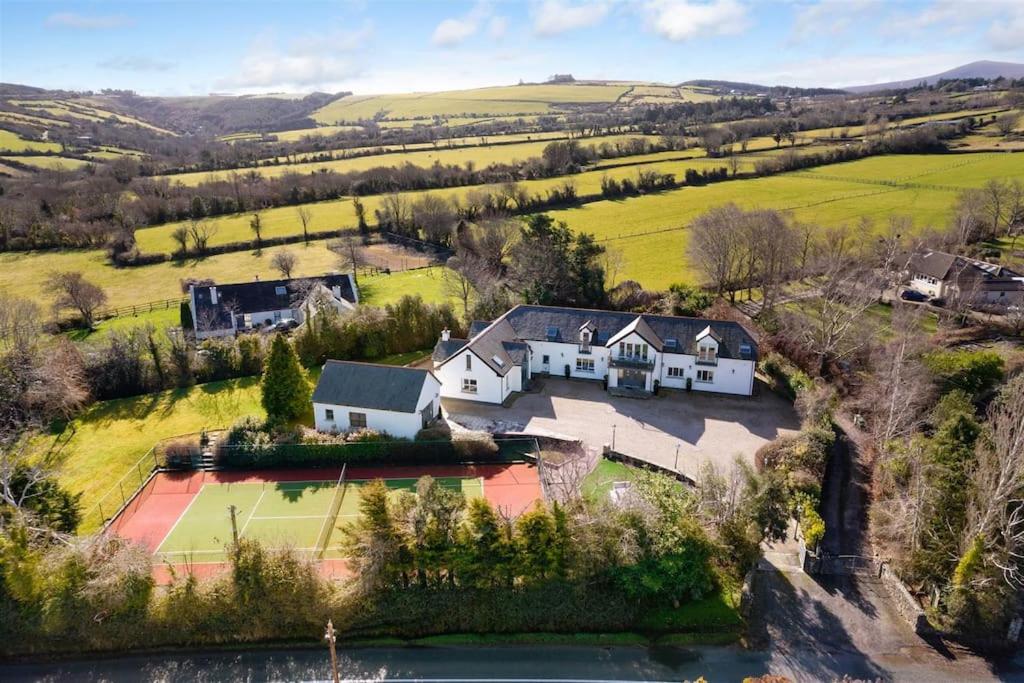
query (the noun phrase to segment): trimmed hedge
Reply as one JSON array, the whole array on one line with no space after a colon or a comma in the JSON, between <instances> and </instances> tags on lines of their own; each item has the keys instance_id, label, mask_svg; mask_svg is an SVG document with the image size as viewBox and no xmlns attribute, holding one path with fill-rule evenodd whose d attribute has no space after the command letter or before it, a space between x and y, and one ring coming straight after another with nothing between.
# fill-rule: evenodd
<instances>
[{"instance_id":1,"label":"trimmed hedge","mask_svg":"<svg viewBox=\"0 0 1024 683\"><path fill-rule=\"evenodd\" d=\"M483 462L504 463L522 461L515 454L515 449L494 449L483 442L470 441L364 441L343 443L274 443L219 445L217 450L218 464L225 467L242 469L303 466L314 467L340 466L345 464L362 465L378 464L399 465L423 465L464 464L468 462Z\"/></svg>"}]
</instances>

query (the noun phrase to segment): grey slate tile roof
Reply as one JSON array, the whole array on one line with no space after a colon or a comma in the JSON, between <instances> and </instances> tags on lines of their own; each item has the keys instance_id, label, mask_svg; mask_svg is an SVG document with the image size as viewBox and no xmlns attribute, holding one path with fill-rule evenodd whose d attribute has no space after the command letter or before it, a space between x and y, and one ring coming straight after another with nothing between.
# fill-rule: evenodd
<instances>
[{"instance_id":1,"label":"grey slate tile roof","mask_svg":"<svg viewBox=\"0 0 1024 683\"><path fill-rule=\"evenodd\" d=\"M464 347L467 342L467 339L455 339L453 338L446 341L439 340L435 346L432 355L432 360L436 362L441 362L446 360Z\"/></svg>"},{"instance_id":2,"label":"grey slate tile roof","mask_svg":"<svg viewBox=\"0 0 1024 683\"><path fill-rule=\"evenodd\" d=\"M652 315L623 312L526 305L518 305L481 333L472 336L465 346L471 349L500 376L506 374L513 363L521 363L513 352L515 343L525 347L524 341L548 341L579 344L579 329L588 322L594 333L590 344L606 346L628 329L639 333L660 351L664 348L664 341L668 339L678 340L675 353L697 355L697 336L708 327L719 342L719 357L757 361L757 342L743 326L733 321L713 321L702 318ZM504 362L500 366L490 359L495 355ZM548 335L549 329L555 332L553 337ZM749 348L749 354L743 352L743 347Z\"/></svg>"},{"instance_id":3,"label":"grey slate tile roof","mask_svg":"<svg viewBox=\"0 0 1024 683\"><path fill-rule=\"evenodd\" d=\"M414 413L425 381L434 374L424 369L344 361L328 360L324 367L312 397L312 402L316 403L408 413Z\"/></svg>"},{"instance_id":4,"label":"grey slate tile roof","mask_svg":"<svg viewBox=\"0 0 1024 683\"><path fill-rule=\"evenodd\" d=\"M352 280L349 274L336 274L310 278L300 278L211 285L217 289L217 304L212 303L211 286L193 286L197 320L213 320L218 324L213 329L231 326L231 314L258 313L293 308L302 303L311 283L318 282L329 289L339 287L342 298L352 303L357 301ZM283 286L284 293L278 293Z\"/></svg>"},{"instance_id":5,"label":"grey slate tile roof","mask_svg":"<svg viewBox=\"0 0 1024 683\"><path fill-rule=\"evenodd\" d=\"M490 325L492 321L485 321L475 320L471 322L468 333L469 339L474 337Z\"/></svg>"},{"instance_id":6,"label":"grey slate tile roof","mask_svg":"<svg viewBox=\"0 0 1024 683\"><path fill-rule=\"evenodd\" d=\"M908 264L911 272L927 275L941 281L951 281L961 288L976 287L982 290L1001 291L1015 291L1024 289L1024 276L1004 266L957 255L933 251L912 254Z\"/></svg>"}]
</instances>

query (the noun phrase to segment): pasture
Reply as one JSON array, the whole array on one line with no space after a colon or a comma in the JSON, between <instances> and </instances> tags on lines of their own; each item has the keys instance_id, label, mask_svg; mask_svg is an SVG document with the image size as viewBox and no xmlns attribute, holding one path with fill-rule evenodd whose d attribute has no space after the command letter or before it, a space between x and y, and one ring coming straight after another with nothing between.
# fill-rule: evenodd
<instances>
[{"instance_id":1,"label":"pasture","mask_svg":"<svg viewBox=\"0 0 1024 683\"><path fill-rule=\"evenodd\" d=\"M546 139L535 139L513 144L476 146L448 149L441 146L402 153L371 155L321 162L311 162L262 166L254 169L242 168L233 171L197 172L160 176L185 185L195 185L203 182L229 179L232 172L241 174L253 169L265 177L271 178L294 173L307 174L329 169L341 173L364 170L381 166L398 167L407 164L427 168L435 164L463 166L469 162L481 169L491 164L511 163L541 156L543 150L550 142ZM630 139L644 136L637 134L587 138L580 143L593 145L622 143Z\"/></svg>"},{"instance_id":2,"label":"pasture","mask_svg":"<svg viewBox=\"0 0 1024 683\"><path fill-rule=\"evenodd\" d=\"M0 157L1 160L18 162L31 167L42 170L73 170L87 165L91 162L84 160L60 156L38 155L40 156L27 155L23 156L18 156Z\"/></svg>"},{"instance_id":3,"label":"pasture","mask_svg":"<svg viewBox=\"0 0 1024 683\"><path fill-rule=\"evenodd\" d=\"M103 250L76 250L17 253L0 253L0 290L35 301L47 309L53 297L41 283L50 271L78 271L101 287L108 295L108 306L117 307L182 296L181 281L187 278L210 278L222 283L251 281L257 276L263 279L275 279L281 276L271 265L270 260L277 251L287 249L296 254L298 260L294 277L317 276L336 269L336 257L321 241L306 246L299 244L265 249L259 254L248 251L230 253L179 262L169 262L130 268L114 268L108 263ZM380 305L396 301L404 294L420 294L427 302L439 302L443 300L440 268L432 268L359 278L360 294L366 304Z\"/></svg>"},{"instance_id":4,"label":"pasture","mask_svg":"<svg viewBox=\"0 0 1024 683\"><path fill-rule=\"evenodd\" d=\"M622 250L626 263L620 278L636 279L648 288L663 288L674 282L697 282L698 275L685 258L688 222L710 208L730 201L744 207L772 208L790 212L798 220L824 226L853 225L865 217L881 228L891 215L910 216L917 228L946 225L959 189L979 185L985 177L1024 178L1024 166L1016 156L991 154L975 160L951 155L907 155L871 158L796 173L686 188L629 199L593 202L580 207L549 212L556 220L564 220L574 230L593 233L601 243ZM969 160L974 164L954 165Z\"/></svg>"},{"instance_id":5,"label":"pasture","mask_svg":"<svg viewBox=\"0 0 1024 683\"><path fill-rule=\"evenodd\" d=\"M345 97L334 101L313 113L313 118L320 123L329 124L350 123L377 118L392 120L439 116L477 117L540 114L547 114L558 104L577 104L612 103L629 89L625 84L580 84L548 84L494 87L455 91L393 95L370 95Z\"/></svg>"},{"instance_id":6,"label":"pasture","mask_svg":"<svg viewBox=\"0 0 1024 683\"><path fill-rule=\"evenodd\" d=\"M52 152L56 153L61 151L61 145L51 142L46 142L30 140L26 139L11 131L0 129L0 152Z\"/></svg>"}]
</instances>

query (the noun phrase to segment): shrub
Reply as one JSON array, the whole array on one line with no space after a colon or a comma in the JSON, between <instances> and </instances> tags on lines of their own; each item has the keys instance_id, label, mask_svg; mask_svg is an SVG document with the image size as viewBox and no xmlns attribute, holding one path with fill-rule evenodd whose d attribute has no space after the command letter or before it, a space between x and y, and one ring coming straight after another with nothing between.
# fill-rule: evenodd
<instances>
[{"instance_id":1,"label":"shrub","mask_svg":"<svg viewBox=\"0 0 1024 683\"><path fill-rule=\"evenodd\" d=\"M813 386L813 380L804 372L791 363L778 353L772 352L765 356L761 366L762 371L772 379L773 389L793 400L795 400L800 392L809 389Z\"/></svg>"},{"instance_id":2,"label":"shrub","mask_svg":"<svg viewBox=\"0 0 1024 683\"><path fill-rule=\"evenodd\" d=\"M966 392L976 399L982 397L994 388L1004 377L1004 361L998 353L991 351L978 351L956 350L954 351L937 351L924 357L925 365L938 376L944 385L944 391L959 389Z\"/></svg>"},{"instance_id":3,"label":"shrub","mask_svg":"<svg viewBox=\"0 0 1024 683\"><path fill-rule=\"evenodd\" d=\"M469 459L473 459L495 455L499 450L492 435L486 432L467 432L461 431L452 435L452 442L455 452Z\"/></svg>"},{"instance_id":4,"label":"shrub","mask_svg":"<svg viewBox=\"0 0 1024 683\"><path fill-rule=\"evenodd\" d=\"M805 542L808 548L816 548L819 543L824 536L825 532L825 523L813 505L809 500L805 500L801 506L800 515L800 527L804 537Z\"/></svg>"},{"instance_id":5,"label":"shrub","mask_svg":"<svg viewBox=\"0 0 1024 683\"><path fill-rule=\"evenodd\" d=\"M192 458L199 455L201 451L199 441L194 437L183 437L161 444L157 449L157 458L163 462L163 466L173 469L187 469L192 467Z\"/></svg>"}]
</instances>

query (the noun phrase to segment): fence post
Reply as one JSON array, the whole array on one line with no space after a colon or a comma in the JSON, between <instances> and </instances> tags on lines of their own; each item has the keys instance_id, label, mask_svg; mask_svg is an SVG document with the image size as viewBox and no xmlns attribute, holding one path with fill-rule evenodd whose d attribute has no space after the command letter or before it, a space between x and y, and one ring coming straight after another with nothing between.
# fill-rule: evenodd
<instances>
[{"instance_id":1,"label":"fence post","mask_svg":"<svg viewBox=\"0 0 1024 683\"><path fill-rule=\"evenodd\" d=\"M122 505L126 503L127 501L124 493L123 486L123 480L118 484L122 498Z\"/></svg>"}]
</instances>

